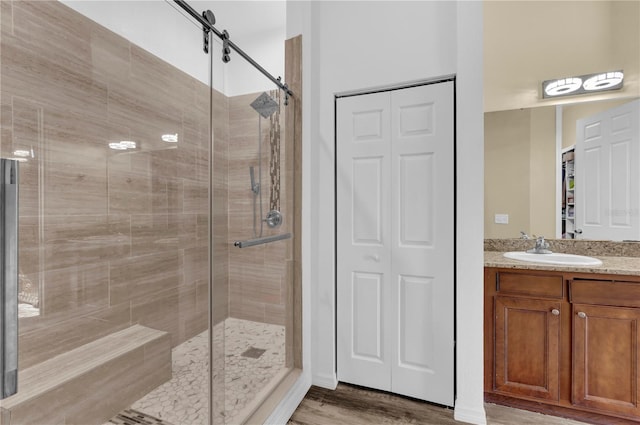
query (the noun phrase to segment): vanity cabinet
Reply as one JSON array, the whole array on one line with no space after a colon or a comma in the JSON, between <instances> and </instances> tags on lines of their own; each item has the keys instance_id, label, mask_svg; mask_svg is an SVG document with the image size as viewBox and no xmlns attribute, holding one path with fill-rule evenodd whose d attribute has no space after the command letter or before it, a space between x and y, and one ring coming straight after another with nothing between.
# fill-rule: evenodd
<instances>
[{"instance_id":1,"label":"vanity cabinet","mask_svg":"<svg viewBox=\"0 0 640 425\"><path fill-rule=\"evenodd\" d=\"M559 355L560 325L559 312L561 308L560 303L556 301L510 297L496 296L495 301L495 382L494 390L499 393L511 394L556 401L559 399Z\"/></svg>"},{"instance_id":2,"label":"vanity cabinet","mask_svg":"<svg viewBox=\"0 0 640 425\"><path fill-rule=\"evenodd\" d=\"M576 278L570 281L569 299L572 309L572 359L573 363L572 384L572 402L576 405L595 409L611 411L640 418L640 409L638 405L639 363L640 284L634 282L597 280Z\"/></svg>"},{"instance_id":3,"label":"vanity cabinet","mask_svg":"<svg viewBox=\"0 0 640 425\"><path fill-rule=\"evenodd\" d=\"M618 281L607 275L514 269L485 268L485 400L600 423L626 423L625 419L640 422L639 392L640 384L640 276Z\"/></svg>"},{"instance_id":4,"label":"vanity cabinet","mask_svg":"<svg viewBox=\"0 0 640 425\"><path fill-rule=\"evenodd\" d=\"M573 351L572 397L573 405L640 417L640 409L638 405L638 325L640 318L640 309L635 309L593 305L573 304Z\"/></svg>"}]
</instances>

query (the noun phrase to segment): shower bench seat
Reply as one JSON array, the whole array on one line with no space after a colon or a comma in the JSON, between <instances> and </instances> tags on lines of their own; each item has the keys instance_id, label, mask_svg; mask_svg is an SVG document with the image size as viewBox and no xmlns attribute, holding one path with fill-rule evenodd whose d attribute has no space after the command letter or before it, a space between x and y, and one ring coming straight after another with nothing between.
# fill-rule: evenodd
<instances>
[{"instance_id":1,"label":"shower bench seat","mask_svg":"<svg viewBox=\"0 0 640 425\"><path fill-rule=\"evenodd\" d=\"M102 424L156 387L171 379L171 341L169 333L135 325L62 354L19 372L18 377L18 393L0 402L0 425L37 424Z\"/></svg>"}]
</instances>

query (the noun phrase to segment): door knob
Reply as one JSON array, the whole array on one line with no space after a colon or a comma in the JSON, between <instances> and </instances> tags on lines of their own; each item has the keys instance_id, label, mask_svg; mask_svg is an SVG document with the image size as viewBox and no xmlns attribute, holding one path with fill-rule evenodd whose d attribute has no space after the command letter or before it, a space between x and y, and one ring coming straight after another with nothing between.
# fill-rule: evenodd
<instances>
[{"instance_id":1,"label":"door knob","mask_svg":"<svg viewBox=\"0 0 640 425\"><path fill-rule=\"evenodd\" d=\"M578 316L579 317L583 319L587 317L586 313L582 312L578 312L577 314Z\"/></svg>"},{"instance_id":2,"label":"door knob","mask_svg":"<svg viewBox=\"0 0 640 425\"><path fill-rule=\"evenodd\" d=\"M551 310L551 313L556 316L557 316L561 313L560 312L559 310L554 308L554 309Z\"/></svg>"},{"instance_id":3,"label":"door knob","mask_svg":"<svg viewBox=\"0 0 640 425\"><path fill-rule=\"evenodd\" d=\"M369 255L365 255L364 259L374 260L372 261L379 262L380 260L380 259L379 255L375 254L371 254Z\"/></svg>"}]
</instances>

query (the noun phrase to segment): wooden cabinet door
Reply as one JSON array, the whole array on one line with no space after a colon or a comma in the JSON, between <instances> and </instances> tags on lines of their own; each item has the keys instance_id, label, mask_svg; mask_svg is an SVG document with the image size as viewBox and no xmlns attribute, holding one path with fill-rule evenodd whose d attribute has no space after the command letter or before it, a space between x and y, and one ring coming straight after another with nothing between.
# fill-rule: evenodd
<instances>
[{"instance_id":1,"label":"wooden cabinet door","mask_svg":"<svg viewBox=\"0 0 640 425\"><path fill-rule=\"evenodd\" d=\"M494 391L508 395L523 396L553 401L559 401L559 366L561 301L495 296L495 368Z\"/></svg>"},{"instance_id":2,"label":"wooden cabinet door","mask_svg":"<svg viewBox=\"0 0 640 425\"><path fill-rule=\"evenodd\" d=\"M638 417L640 413L638 394L638 367L639 363L638 342L638 324L640 320L640 309L577 304L573 304L573 364L572 401L575 405Z\"/></svg>"}]
</instances>

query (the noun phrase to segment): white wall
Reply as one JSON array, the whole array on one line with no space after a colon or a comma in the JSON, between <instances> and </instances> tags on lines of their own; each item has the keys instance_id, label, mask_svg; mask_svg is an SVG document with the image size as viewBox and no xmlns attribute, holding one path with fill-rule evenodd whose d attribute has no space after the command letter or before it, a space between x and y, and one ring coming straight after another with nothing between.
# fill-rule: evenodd
<instances>
[{"instance_id":1,"label":"white wall","mask_svg":"<svg viewBox=\"0 0 640 425\"><path fill-rule=\"evenodd\" d=\"M485 423L483 386L484 382L483 348L484 236L483 222L484 174L484 131L482 71L483 55L483 38L482 2L466 1L458 3L457 32L457 135L457 261L457 364L457 396L455 408L455 420L479 424Z\"/></svg>"},{"instance_id":2,"label":"white wall","mask_svg":"<svg viewBox=\"0 0 640 425\"><path fill-rule=\"evenodd\" d=\"M277 29L262 33L258 36L241 37L235 38L231 35L233 41L245 52L276 78L281 75L284 81L284 50L285 28ZM268 78L264 76L236 53L232 51L231 55L231 61L225 65L225 95L232 96L269 90L276 87ZM213 52L214 60L221 61L221 48L215 47Z\"/></svg>"},{"instance_id":3,"label":"white wall","mask_svg":"<svg viewBox=\"0 0 640 425\"><path fill-rule=\"evenodd\" d=\"M204 83L209 85L209 57L202 50L202 31L193 18L185 16L183 11L174 3L161 0L130 1L108 0L60 0L61 2ZM224 64L221 60L222 43L214 34L210 48L213 67L213 87L228 96L250 93L274 89L275 85L233 51L231 55L231 62ZM284 25L259 32L251 31L244 35L245 29L239 29L237 34L230 30L231 40L275 77L284 75L284 49L285 29ZM242 2L238 4L235 11L231 2L225 2L223 15L233 13L241 16L251 2ZM192 6L199 12L207 7L216 11L215 2L199 2L191 1ZM224 16L217 16L218 22L215 27L221 31L226 28L220 25L229 20ZM235 28L244 22L234 15ZM284 22L286 16L275 16ZM249 28L253 24L247 20L246 24Z\"/></svg>"},{"instance_id":4,"label":"white wall","mask_svg":"<svg viewBox=\"0 0 640 425\"><path fill-rule=\"evenodd\" d=\"M483 390L483 297L483 127L482 94L482 5L478 2L437 2L361 1L357 2L311 2L311 20L302 31L306 41L303 79L311 85L305 92L305 117L303 143L309 154L302 168L310 175L302 189L309 196L303 205L303 222L307 222L309 262L303 265L311 292L311 351L313 384L331 388L336 385L335 363L334 200L334 97L336 93L377 87L457 73L458 218L457 264L457 378L456 418L474 423L484 423Z\"/></svg>"},{"instance_id":5,"label":"white wall","mask_svg":"<svg viewBox=\"0 0 640 425\"><path fill-rule=\"evenodd\" d=\"M192 23L192 18L187 19L176 10L173 5L164 1L129 1L107 0L92 1L80 0L60 0L61 2L140 47L196 78L207 85L209 81L209 65L207 56L202 52L202 33ZM222 80L218 79L217 83L221 86ZM222 75L221 69L216 74Z\"/></svg>"}]
</instances>

